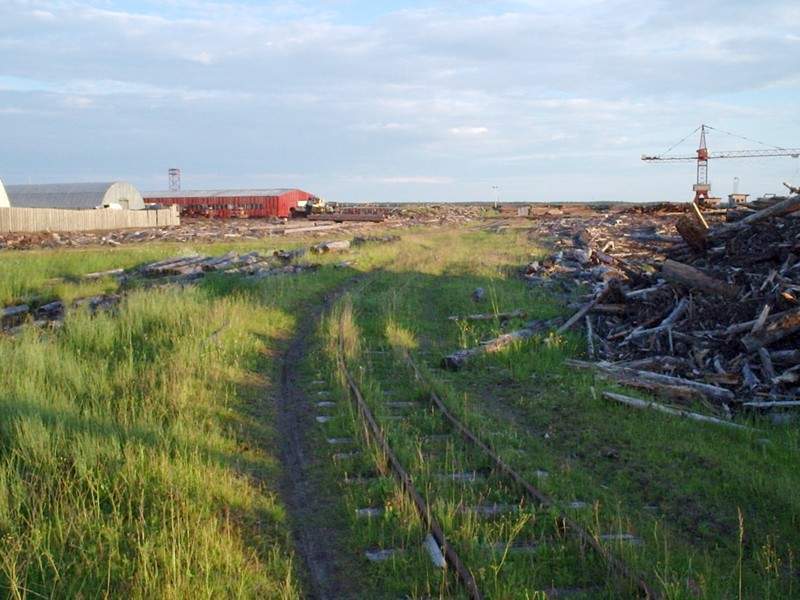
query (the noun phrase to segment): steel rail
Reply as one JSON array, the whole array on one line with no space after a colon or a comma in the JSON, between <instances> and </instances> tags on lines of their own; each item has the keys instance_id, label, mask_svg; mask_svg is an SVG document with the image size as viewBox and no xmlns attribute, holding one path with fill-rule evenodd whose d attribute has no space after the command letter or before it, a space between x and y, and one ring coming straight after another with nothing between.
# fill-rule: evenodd
<instances>
[{"instance_id":1,"label":"steel rail","mask_svg":"<svg viewBox=\"0 0 800 600\"><path fill-rule=\"evenodd\" d=\"M355 399L357 408L364 424L366 437L372 440L379 448L389 462L393 473L400 483L404 491L413 502L418 513L430 533L439 545L447 562L454 568L458 577L465 587L471 600L483 600L483 596L471 571L466 567L454 548L446 539L443 529L433 515L430 507L414 485L411 477L389 445L381 429L365 401L358 386L348 370L344 356L342 335L340 329L337 359L346 379L351 395Z\"/></svg>"},{"instance_id":2,"label":"steel rail","mask_svg":"<svg viewBox=\"0 0 800 600\"><path fill-rule=\"evenodd\" d=\"M543 492L531 484L507 463L487 444L480 439L455 416L450 411L436 392L429 380L425 378L409 353L404 351L405 359L412 368L416 380L429 388L431 401L441 413L466 441L479 448L492 459L498 470L514 481L529 497L544 506L556 509L559 513L558 518L566 530L571 531L579 541L591 547L605 561L608 566L629 581L633 582L641 593L650 600L659 600L663 597L650 586L644 576L635 572L620 558L613 554L579 524L564 513L556 502Z\"/></svg>"}]
</instances>

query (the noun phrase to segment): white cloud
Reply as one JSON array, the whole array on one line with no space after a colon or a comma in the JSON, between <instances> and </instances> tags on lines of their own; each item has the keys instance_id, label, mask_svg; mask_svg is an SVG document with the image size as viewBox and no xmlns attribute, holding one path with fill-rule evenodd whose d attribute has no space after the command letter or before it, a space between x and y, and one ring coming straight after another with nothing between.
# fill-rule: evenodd
<instances>
[{"instance_id":1,"label":"white cloud","mask_svg":"<svg viewBox=\"0 0 800 600\"><path fill-rule=\"evenodd\" d=\"M56 16L52 12L44 10L31 10L30 15L36 19L44 21L52 21L56 19Z\"/></svg>"},{"instance_id":2,"label":"white cloud","mask_svg":"<svg viewBox=\"0 0 800 600\"><path fill-rule=\"evenodd\" d=\"M417 175L405 176L374 176L372 177L355 175L344 178L348 181L355 183L372 183L396 185L415 184L422 184L443 185L453 183L454 179L452 177L440 176Z\"/></svg>"},{"instance_id":3,"label":"white cloud","mask_svg":"<svg viewBox=\"0 0 800 600\"><path fill-rule=\"evenodd\" d=\"M65 106L72 108L84 109L92 107L94 104L94 99L84 96L66 96L63 101Z\"/></svg>"},{"instance_id":4,"label":"white cloud","mask_svg":"<svg viewBox=\"0 0 800 600\"><path fill-rule=\"evenodd\" d=\"M483 126L460 126L458 127L453 127L448 130L452 135L459 136L468 136L466 137L482 136L488 133L489 129Z\"/></svg>"},{"instance_id":5,"label":"white cloud","mask_svg":"<svg viewBox=\"0 0 800 600\"><path fill-rule=\"evenodd\" d=\"M148 0L138 3L120 0L20 0L0 3L0 105L26 112L0 111L0 126L9 142L0 152L0 163L19 173L30 167L31 156L65 172L93 161L146 180L166 164L184 164L184 172L215 173L226 184L280 185L280 181L262 181L254 173L306 173L326 196L366 188L378 198L395 199L404 184L438 195L446 188L469 200L472 181L526 180L533 189L542 185L544 171L555 178L590 172L593 193L632 197L666 189L653 168L639 175L639 154L664 148L703 121L777 144L790 145L800 134L796 105L800 84L800 61L796 61L800 12L794 0L768 0L758 3L634 3L629 0L569 0L556 4L542 0L505 0L483 3L443 0L424 6L355 19L350 2L247 2L240 0ZM84 162L73 161L52 140L86 139ZM749 173L765 187L773 174L739 162L743 182ZM129 153L104 153L104 146L131 148ZM632 180L620 188L617 173L629 173ZM113 131L106 141L88 132ZM382 174L356 180L347 173ZM202 185L213 186L212 175Z\"/></svg>"}]
</instances>

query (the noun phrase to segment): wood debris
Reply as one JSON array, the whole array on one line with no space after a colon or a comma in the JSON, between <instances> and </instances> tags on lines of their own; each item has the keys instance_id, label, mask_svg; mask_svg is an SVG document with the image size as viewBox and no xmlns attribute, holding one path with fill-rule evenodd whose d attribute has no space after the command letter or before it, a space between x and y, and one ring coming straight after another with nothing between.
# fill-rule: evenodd
<instances>
[{"instance_id":1,"label":"wood debris","mask_svg":"<svg viewBox=\"0 0 800 600\"><path fill-rule=\"evenodd\" d=\"M730 222L723 221L728 215L713 214L682 216L671 222L681 237L668 236L661 222L647 233L647 248L624 227L624 219L576 228L571 235L562 235L556 254L526 266L522 276L536 284L559 285L565 292L577 289L575 284L592 287L593 292L559 331L575 326L585 326L589 351L601 361L594 363L576 363L572 366L591 366L603 376L633 387L643 388L675 400L702 400L726 417L730 411L793 407L800 399L800 220L792 212L800 209L800 197L795 195ZM600 296L612 280L622 291L611 301Z\"/></svg>"}]
</instances>

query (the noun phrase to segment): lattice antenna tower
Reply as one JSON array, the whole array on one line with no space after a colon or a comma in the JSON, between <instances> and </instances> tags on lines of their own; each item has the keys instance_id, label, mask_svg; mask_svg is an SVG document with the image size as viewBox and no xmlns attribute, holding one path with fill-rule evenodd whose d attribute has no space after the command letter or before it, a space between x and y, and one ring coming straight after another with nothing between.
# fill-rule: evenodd
<instances>
[{"instance_id":1,"label":"lattice antenna tower","mask_svg":"<svg viewBox=\"0 0 800 600\"><path fill-rule=\"evenodd\" d=\"M180 169L176 168L170 168L168 171L169 188L168 186L169 191L180 191L181 187L181 173Z\"/></svg>"}]
</instances>

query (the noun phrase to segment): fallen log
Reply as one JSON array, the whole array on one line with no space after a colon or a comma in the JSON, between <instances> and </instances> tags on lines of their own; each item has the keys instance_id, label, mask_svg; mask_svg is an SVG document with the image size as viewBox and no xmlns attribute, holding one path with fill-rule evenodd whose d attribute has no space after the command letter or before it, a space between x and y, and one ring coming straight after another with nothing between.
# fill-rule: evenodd
<instances>
[{"instance_id":1,"label":"fallen log","mask_svg":"<svg viewBox=\"0 0 800 600\"><path fill-rule=\"evenodd\" d=\"M590 316L586 314L585 319L585 323L587 339L587 352L590 358L595 359L594 335L593 328Z\"/></svg>"},{"instance_id":2,"label":"fallen log","mask_svg":"<svg viewBox=\"0 0 800 600\"><path fill-rule=\"evenodd\" d=\"M737 298L740 290L735 286L714 278L691 266L667 258L662 265L662 273L665 278L673 282L681 284L693 289L697 289L708 293L720 295L730 299Z\"/></svg>"},{"instance_id":3,"label":"fallen log","mask_svg":"<svg viewBox=\"0 0 800 600\"><path fill-rule=\"evenodd\" d=\"M603 392L603 397L610 400L632 407L642 409L649 409L675 416L681 417L700 422L711 423L737 429L749 431L755 431L748 427L717 418L675 408L651 401L648 401L612 392Z\"/></svg>"},{"instance_id":4,"label":"fallen log","mask_svg":"<svg viewBox=\"0 0 800 600\"><path fill-rule=\"evenodd\" d=\"M292 260L303 256L306 252L306 248L300 248L292 250L276 250L272 253L274 257L284 261L288 262Z\"/></svg>"},{"instance_id":5,"label":"fallen log","mask_svg":"<svg viewBox=\"0 0 800 600\"><path fill-rule=\"evenodd\" d=\"M0 310L0 320L10 319L21 316L29 312L29 305L18 305L4 308Z\"/></svg>"},{"instance_id":6,"label":"fallen log","mask_svg":"<svg viewBox=\"0 0 800 600\"><path fill-rule=\"evenodd\" d=\"M630 340L658 333L671 328L678 319L681 318L688 308L689 302L687 298L682 298L667 317L656 327L648 329L636 329L627 336L626 340Z\"/></svg>"},{"instance_id":7,"label":"fallen log","mask_svg":"<svg viewBox=\"0 0 800 600\"><path fill-rule=\"evenodd\" d=\"M753 401L751 402L745 402L741 404L744 407L759 409L780 408L795 408L800 407L800 401L769 401L763 402Z\"/></svg>"},{"instance_id":8,"label":"fallen log","mask_svg":"<svg viewBox=\"0 0 800 600\"><path fill-rule=\"evenodd\" d=\"M120 268L108 270L106 271L89 273L82 276L82 279L87 280L92 280L101 278L111 276L119 275L124 273L124 269Z\"/></svg>"},{"instance_id":9,"label":"fallen log","mask_svg":"<svg viewBox=\"0 0 800 600\"><path fill-rule=\"evenodd\" d=\"M731 234L745 229L751 225L775 216L782 216L798 210L800 210L800 195L796 195L773 205L758 211L740 220L733 223L727 223L717 228L710 233L710 237L714 238Z\"/></svg>"},{"instance_id":10,"label":"fallen log","mask_svg":"<svg viewBox=\"0 0 800 600\"><path fill-rule=\"evenodd\" d=\"M566 359L565 364L572 367L587 369L594 369L620 383L634 387L657 390L664 388L666 392L673 392L668 395L675 395L675 391L688 390L721 403L734 401L735 397L732 391L718 386L654 372L638 370L602 362L596 363L571 359Z\"/></svg>"},{"instance_id":11,"label":"fallen log","mask_svg":"<svg viewBox=\"0 0 800 600\"><path fill-rule=\"evenodd\" d=\"M759 319L733 324L720 332L724 335L729 336L750 331L754 328L755 325L759 323ZM764 322L766 324L772 323L793 312L795 310L793 309L788 310L773 314L767 317Z\"/></svg>"},{"instance_id":12,"label":"fallen log","mask_svg":"<svg viewBox=\"0 0 800 600\"><path fill-rule=\"evenodd\" d=\"M556 330L556 334L560 335L572 328L577 322L581 320L602 300L608 295L614 285L610 282L600 290L591 301L587 303L581 308L565 323Z\"/></svg>"},{"instance_id":13,"label":"fallen log","mask_svg":"<svg viewBox=\"0 0 800 600\"><path fill-rule=\"evenodd\" d=\"M760 348L771 344L795 333L800 332L800 307L789 311L780 318L772 322L760 330L745 336L741 340L742 344L751 352L755 352Z\"/></svg>"},{"instance_id":14,"label":"fallen log","mask_svg":"<svg viewBox=\"0 0 800 600\"><path fill-rule=\"evenodd\" d=\"M476 357L496 352L516 342L524 341L548 329L561 319L534 321L527 323L525 327L499 336L476 347L456 351L444 357L441 362L441 368L455 371L460 369Z\"/></svg>"},{"instance_id":15,"label":"fallen log","mask_svg":"<svg viewBox=\"0 0 800 600\"><path fill-rule=\"evenodd\" d=\"M513 318L525 318L528 314L520 309L508 312L490 313L484 313L461 316L455 315L448 317L448 320L455 321L482 321L498 319L499 320L509 320Z\"/></svg>"},{"instance_id":16,"label":"fallen log","mask_svg":"<svg viewBox=\"0 0 800 600\"><path fill-rule=\"evenodd\" d=\"M351 243L349 240L341 240L339 241L335 241L323 242L310 248L313 253L319 254L324 253L344 251L350 249Z\"/></svg>"},{"instance_id":17,"label":"fallen log","mask_svg":"<svg viewBox=\"0 0 800 600\"><path fill-rule=\"evenodd\" d=\"M792 364L800 362L800 350L781 350L777 351L770 351L770 357L773 362L785 364Z\"/></svg>"},{"instance_id":18,"label":"fallen log","mask_svg":"<svg viewBox=\"0 0 800 600\"><path fill-rule=\"evenodd\" d=\"M707 234L708 229L698 225L696 221L686 216L682 216L676 223L676 228L678 232L690 248L696 252L701 253L706 251L708 244Z\"/></svg>"}]
</instances>

